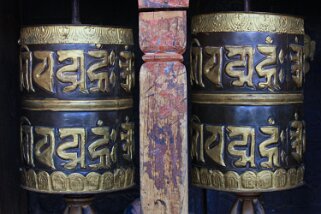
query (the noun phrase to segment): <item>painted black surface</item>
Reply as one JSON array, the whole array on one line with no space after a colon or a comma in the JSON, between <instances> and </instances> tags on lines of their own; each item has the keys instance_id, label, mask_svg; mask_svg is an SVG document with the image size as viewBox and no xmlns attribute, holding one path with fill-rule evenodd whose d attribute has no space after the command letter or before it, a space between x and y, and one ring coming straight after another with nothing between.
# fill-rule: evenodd
<instances>
[{"instance_id":1,"label":"painted black surface","mask_svg":"<svg viewBox=\"0 0 321 214\"><path fill-rule=\"evenodd\" d=\"M305 111L304 118L306 123L307 135L307 149L305 155L305 163L306 167L305 178L305 185L299 188L292 190L276 192L266 193L261 197L263 205L267 213L280 214L299 214L303 213L310 214L316 214L321 213L321 168L320 166L321 156L321 74L320 70L321 64L321 51L320 47L321 35L321 19L320 10L317 5L316 1L308 0L262 0L258 1L251 1L251 6L253 11L281 13L302 16L305 20L305 31L318 43L314 60L311 64L311 70L306 76L304 92L305 97L304 110ZM242 0L232 0L228 1L222 0L211 1L203 0L192 0L190 15L197 14L208 13L218 11L242 11L244 5ZM211 214L217 214L228 213L235 199L234 194L216 191L206 191L207 199L206 213Z\"/></svg>"},{"instance_id":2,"label":"painted black surface","mask_svg":"<svg viewBox=\"0 0 321 214\"><path fill-rule=\"evenodd\" d=\"M22 191L19 187L18 161L19 157L18 138L18 112L19 106L18 87L18 47L17 42L19 25L42 24L55 24L70 23L71 17L71 5L69 0L20 0L20 4L15 0L0 0L0 71L3 75L0 79L0 95L1 99L0 110L0 168L1 172L0 181L0 214L22 214L27 212L26 203L27 199L20 195ZM310 0L252 0L252 10L291 14L304 16L306 32L317 42L317 50L315 58L311 65L311 72L306 76L305 93L305 119L307 127L307 149L305 159L306 169L305 186L294 190L263 194L262 200L267 213L288 214L314 214L321 213L321 106L321 52L320 48L321 40L321 16L318 1ZM81 22L87 24L99 24L120 25L134 28L135 43L137 44L138 27L137 4L136 0L124 0L120 1L110 0L103 1L93 0L80 0L81 5ZM234 199L232 194L214 191L205 191L194 188L190 190L190 213L198 213L221 214L228 213ZM126 206L138 196L139 192L137 185L134 190L109 194L100 194L96 196L94 206L98 214L105 213L117 214L122 213ZM29 213L36 214L60 214L64 208L64 203L61 196L51 196L43 194L29 193ZM242 10L244 6L242 0L191 0L191 7L189 15L206 12ZM141 64L141 54L136 44L136 75ZM135 104L135 117L138 121L138 100L134 98ZM133 97L138 97L138 86ZM138 164L138 156L135 156L136 164ZM207 195L208 200L201 200ZM19 22L19 11L22 19ZM187 60L186 65L190 65Z\"/></svg>"}]
</instances>

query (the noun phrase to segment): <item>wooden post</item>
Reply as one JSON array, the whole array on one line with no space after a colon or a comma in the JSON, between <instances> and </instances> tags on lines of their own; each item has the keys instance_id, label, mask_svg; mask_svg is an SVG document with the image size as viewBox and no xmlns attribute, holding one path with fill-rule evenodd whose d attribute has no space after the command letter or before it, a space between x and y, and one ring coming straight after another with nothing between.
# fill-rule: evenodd
<instances>
[{"instance_id":1,"label":"wooden post","mask_svg":"<svg viewBox=\"0 0 321 214\"><path fill-rule=\"evenodd\" d=\"M140 168L141 204L143 213L182 214L188 213L188 182L187 125L187 81L186 68L182 63L186 45L186 11L159 11L157 12L142 12L139 17L140 47L144 53L143 60L146 62L141 66L140 77ZM139 0L139 8L188 7L188 0L178 1L180 0Z\"/></svg>"}]
</instances>

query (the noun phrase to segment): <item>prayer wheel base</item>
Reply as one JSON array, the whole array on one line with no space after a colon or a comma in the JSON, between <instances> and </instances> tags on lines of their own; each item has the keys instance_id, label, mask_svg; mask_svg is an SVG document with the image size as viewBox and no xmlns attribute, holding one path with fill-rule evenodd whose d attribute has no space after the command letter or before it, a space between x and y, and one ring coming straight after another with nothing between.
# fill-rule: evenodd
<instances>
[{"instance_id":1,"label":"prayer wheel base","mask_svg":"<svg viewBox=\"0 0 321 214\"><path fill-rule=\"evenodd\" d=\"M234 204L230 213L233 214L265 214L265 212L259 198L261 194L259 193L240 193L238 194L237 195L237 199Z\"/></svg>"},{"instance_id":2,"label":"prayer wheel base","mask_svg":"<svg viewBox=\"0 0 321 214\"><path fill-rule=\"evenodd\" d=\"M89 195L84 196L74 195L67 195L64 197L67 205L64 211L64 214L93 214L95 213L92 207L91 208L91 204L94 198L93 196L87 196Z\"/></svg>"}]
</instances>

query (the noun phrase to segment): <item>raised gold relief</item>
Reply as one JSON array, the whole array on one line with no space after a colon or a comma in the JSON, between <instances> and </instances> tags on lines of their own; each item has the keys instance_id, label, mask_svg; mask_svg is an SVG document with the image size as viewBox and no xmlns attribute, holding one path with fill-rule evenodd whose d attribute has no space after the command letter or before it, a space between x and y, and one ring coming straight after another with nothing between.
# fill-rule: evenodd
<instances>
[{"instance_id":1,"label":"raised gold relief","mask_svg":"<svg viewBox=\"0 0 321 214\"><path fill-rule=\"evenodd\" d=\"M102 127L91 128L91 132L98 136L102 136L102 137L96 140L90 145L88 146L88 150L90 155L93 160L99 158L99 163L90 165L91 168L95 169L99 169L104 168L102 169L110 168L111 166L112 161L113 161L111 152L109 148L106 146L111 142L115 143L117 132L114 128L110 132L110 128L105 126L106 127L102 126Z\"/></svg>"},{"instance_id":2,"label":"raised gold relief","mask_svg":"<svg viewBox=\"0 0 321 214\"><path fill-rule=\"evenodd\" d=\"M34 82L40 87L45 90L52 93L54 92L53 84L53 67L54 65L53 52L49 51L35 51L34 54L35 59L41 61L41 63L37 63L32 73Z\"/></svg>"},{"instance_id":3,"label":"raised gold relief","mask_svg":"<svg viewBox=\"0 0 321 214\"><path fill-rule=\"evenodd\" d=\"M289 46L291 50L290 55L290 59L292 64L291 66L291 70L292 78L298 88L302 88L303 82L303 74L304 76L303 69L304 71L303 64L303 47L299 45L295 44L290 44L290 46Z\"/></svg>"},{"instance_id":4,"label":"raised gold relief","mask_svg":"<svg viewBox=\"0 0 321 214\"><path fill-rule=\"evenodd\" d=\"M35 90L33 86L32 75L32 53L27 46L26 47L25 45L21 47L21 50L19 58L20 66L20 90L22 90L24 89L29 92L34 92Z\"/></svg>"},{"instance_id":5,"label":"raised gold relief","mask_svg":"<svg viewBox=\"0 0 321 214\"><path fill-rule=\"evenodd\" d=\"M290 139L292 151L291 153L293 157L296 161L301 162L303 158L303 155L305 151L306 144L306 140L305 125L303 121L299 121L298 119L298 115L296 112L294 116L294 121L291 121L290 124Z\"/></svg>"},{"instance_id":6,"label":"raised gold relief","mask_svg":"<svg viewBox=\"0 0 321 214\"><path fill-rule=\"evenodd\" d=\"M30 121L26 117L22 117L20 130L21 138L20 140L22 159L27 166L32 167L39 166L51 169L56 169L59 167L63 167L68 171L72 171L76 169L92 169L96 170L103 169L111 169L119 160L132 161L134 149L134 125L126 116L126 121L123 123L118 131L109 127L103 125L103 121L99 120L97 122L97 127L89 128L56 128L32 126ZM120 143L115 142L117 139L121 139ZM117 153L121 154L121 157L117 157ZM94 138L88 136L89 134L94 136Z\"/></svg>"},{"instance_id":7,"label":"raised gold relief","mask_svg":"<svg viewBox=\"0 0 321 214\"><path fill-rule=\"evenodd\" d=\"M258 127L258 131L256 131L256 127L244 126L216 126L208 124L203 124L197 116L192 116L190 135L191 133L191 157L194 162L199 163L207 163L207 158L219 165L224 166L228 163L238 168L255 168L259 167L263 169L273 169L281 166L282 152L283 152L279 145L285 142L290 142L292 150L291 154L298 163L302 163L303 154L305 150L305 131L304 122L298 120L298 114L295 115L295 120L291 122L287 128L290 131L289 136L285 136L285 129L281 130L279 126L275 122L273 118L269 117L266 122L270 125ZM233 162L226 162L226 160L230 160L231 157ZM258 142L257 138L264 140ZM203 139L206 134L207 138ZM256 162L260 163L257 166Z\"/></svg>"},{"instance_id":8,"label":"raised gold relief","mask_svg":"<svg viewBox=\"0 0 321 214\"><path fill-rule=\"evenodd\" d=\"M297 34L304 35L304 21L303 19L291 16L279 15L265 13L233 12L228 13L217 13L202 15L195 16L192 20L192 33L195 34L199 33L220 32L265 32L276 33L293 34Z\"/></svg>"},{"instance_id":9,"label":"raised gold relief","mask_svg":"<svg viewBox=\"0 0 321 214\"><path fill-rule=\"evenodd\" d=\"M281 84L284 84L285 76L285 72L282 66L285 62L285 52L283 49L277 50L277 46L273 45L259 44L254 47L250 46L233 46L227 45L223 47L215 47L207 46L202 49L200 42L196 39L194 39L194 44L198 46L191 46L191 83L201 87L205 87L203 76L211 82L217 88L223 87L223 78L227 79L227 76L232 78L231 83L235 88L238 88L246 86L250 88L265 89L273 92L281 90ZM298 88L302 88L303 69L303 46L296 44L290 44L290 53L289 53L292 66L290 67L292 80ZM258 82L253 81L254 74L261 78ZM254 62L254 58L258 57L262 58L258 62ZM224 68L223 66L223 58L227 61Z\"/></svg>"},{"instance_id":10,"label":"raised gold relief","mask_svg":"<svg viewBox=\"0 0 321 214\"><path fill-rule=\"evenodd\" d=\"M27 110L38 111L100 111L117 110L128 109L133 107L133 101L132 97L127 99L115 99L93 100L66 100L50 99L32 100L26 99L22 101L22 108Z\"/></svg>"},{"instance_id":11,"label":"raised gold relief","mask_svg":"<svg viewBox=\"0 0 321 214\"><path fill-rule=\"evenodd\" d=\"M62 160L66 160L67 162L63 165L65 169L71 170L76 168L79 163L81 169L82 168L86 168L85 159L85 150L86 136L85 129L81 128L62 128L60 129L59 130L59 136L63 142L58 147L56 153L57 151L57 156L61 158ZM78 152L67 152L67 150L71 150L72 149L77 149L80 154L78 154ZM64 141L65 138L71 139L71 141Z\"/></svg>"},{"instance_id":12,"label":"raised gold relief","mask_svg":"<svg viewBox=\"0 0 321 214\"><path fill-rule=\"evenodd\" d=\"M30 121L28 118L24 117L22 117L20 121L20 146L22 159L26 164L30 166L34 166L34 158L33 154L34 148L34 135L33 130L34 132L34 127L32 126Z\"/></svg>"},{"instance_id":13,"label":"raised gold relief","mask_svg":"<svg viewBox=\"0 0 321 214\"><path fill-rule=\"evenodd\" d=\"M128 50L128 46L125 46L126 50L119 53L119 57L118 58L115 51L99 50L93 50L86 52L83 50L60 50L53 52L48 50L31 52L27 46L22 46L20 56L20 86L21 90L25 89L28 92L36 92L34 85L34 83L46 92L57 93L57 88L59 85L63 85L63 92L67 94L78 90L82 93L110 93L116 86L117 77L114 70L117 62L119 63L119 66L122 71L120 77L125 80L120 83L123 89L128 93L132 91L135 82L134 61L134 54ZM85 68L89 61L91 65ZM58 68L57 64L62 65ZM88 85L88 80L90 81Z\"/></svg>"},{"instance_id":14,"label":"raised gold relief","mask_svg":"<svg viewBox=\"0 0 321 214\"><path fill-rule=\"evenodd\" d=\"M222 47L205 47L204 52L205 50L205 54L209 55L210 57L208 61L206 63L204 67L204 76L208 78L211 82L213 82L216 87L222 87L222 73L223 49ZM202 71L202 69L199 70Z\"/></svg>"},{"instance_id":15,"label":"raised gold relief","mask_svg":"<svg viewBox=\"0 0 321 214\"><path fill-rule=\"evenodd\" d=\"M120 56L119 65L120 69L122 69L121 78L125 80L123 81L125 82L121 83L121 87L127 92L131 92L135 84L135 80L134 63L134 53L133 53L130 51L128 51L128 47L126 45L125 47L125 51L120 52Z\"/></svg>"},{"instance_id":16,"label":"raised gold relief","mask_svg":"<svg viewBox=\"0 0 321 214\"><path fill-rule=\"evenodd\" d=\"M121 132L121 140L123 140L126 142L122 144L122 149L125 153L123 155L124 159L128 160L129 161L133 160L134 146L134 123L130 123L128 117L126 117L126 122L121 124L121 128L125 131Z\"/></svg>"},{"instance_id":17,"label":"raised gold relief","mask_svg":"<svg viewBox=\"0 0 321 214\"><path fill-rule=\"evenodd\" d=\"M97 86L90 88L90 92L99 92L97 91L109 93L110 91L110 85L116 84L115 83L115 74L113 70L110 75L109 77L108 72L103 72L105 71L101 70L110 65L114 66L115 62L115 53L113 50L109 55L107 51L101 51L103 50L99 51L89 51L88 54L96 59L100 61L90 66L87 71L88 77L92 83L96 81ZM101 72L96 72L99 71Z\"/></svg>"},{"instance_id":18,"label":"raised gold relief","mask_svg":"<svg viewBox=\"0 0 321 214\"><path fill-rule=\"evenodd\" d=\"M100 174L95 172L91 172L85 176L79 173L73 173L68 175L60 171L56 171L50 174L44 171L35 172L35 171L31 169L27 171L22 171L24 179L23 187L30 190L47 193L92 193L109 190L112 191L124 189L134 185L134 171L131 167L127 169L115 169L114 172L105 172L104 174Z\"/></svg>"},{"instance_id":19,"label":"raised gold relief","mask_svg":"<svg viewBox=\"0 0 321 214\"><path fill-rule=\"evenodd\" d=\"M228 149L229 153L233 156L238 157L238 158L234 163L236 167L246 167L248 162L250 167L255 167L254 155L255 147L255 129L250 127L241 127L229 126L226 128L229 133L230 140L231 139L236 138L240 140L231 140L231 141L228 145Z\"/></svg>"},{"instance_id":20,"label":"raised gold relief","mask_svg":"<svg viewBox=\"0 0 321 214\"><path fill-rule=\"evenodd\" d=\"M36 135L42 136L42 139L35 143L34 153L37 160L46 166L52 168L50 169L55 169L54 163L53 156L55 141L54 129L52 128L41 127L38 127L34 128Z\"/></svg>"},{"instance_id":21,"label":"raised gold relief","mask_svg":"<svg viewBox=\"0 0 321 214\"><path fill-rule=\"evenodd\" d=\"M262 171L258 173L257 174L257 188L260 189L268 189L273 187L273 173L274 172L270 171L265 170L267 171Z\"/></svg>"},{"instance_id":22,"label":"raised gold relief","mask_svg":"<svg viewBox=\"0 0 321 214\"><path fill-rule=\"evenodd\" d=\"M274 94L258 94L260 93L254 94L255 93L247 94L244 93L240 94L231 94L233 93L225 94L209 94L199 93L195 93L191 95L192 99L192 103L207 104L214 104L237 105L259 106L264 105L281 105L298 104L302 104L304 98L302 93Z\"/></svg>"},{"instance_id":23,"label":"raised gold relief","mask_svg":"<svg viewBox=\"0 0 321 214\"><path fill-rule=\"evenodd\" d=\"M67 60L71 61L71 63L62 67L62 68L58 69L56 75L58 80L62 82L63 83L68 83L68 86L63 87L63 92L66 92L65 93L74 91L78 86L81 93L88 93L86 85L86 82L84 56L83 51L79 50L62 50L57 52L58 58L59 63L62 63Z\"/></svg>"},{"instance_id":24,"label":"raised gold relief","mask_svg":"<svg viewBox=\"0 0 321 214\"><path fill-rule=\"evenodd\" d=\"M233 78L236 78L236 80L233 80L232 83L233 86L242 87L246 85L249 87L254 87L253 80L253 74L254 70L253 65L254 64L253 60L254 50L252 47L248 46L226 46L227 53L227 57L229 58L233 58L237 57L237 60L233 60L226 65L226 67L225 71L227 75Z\"/></svg>"},{"instance_id":25,"label":"raised gold relief","mask_svg":"<svg viewBox=\"0 0 321 214\"><path fill-rule=\"evenodd\" d=\"M256 70L259 76L265 78L266 82L260 82L259 84L259 88L268 89L271 91L280 90L279 81L279 77L277 73L277 69L275 66L277 62L277 53L276 46L265 46L261 45L259 46L258 47L258 51L262 54L266 56L266 58L259 63L256 67Z\"/></svg>"},{"instance_id":26,"label":"raised gold relief","mask_svg":"<svg viewBox=\"0 0 321 214\"><path fill-rule=\"evenodd\" d=\"M201 87L205 87L202 77L203 65L203 51L200 43L197 39L193 39L191 48L190 49L190 78L191 84L192 86L195 81L195 84L201 86Z\"/></svg>"},{"instance_id":27,"label":"raised gold relief","mask_svg":"<svg viewBox=\"0 0 321 214\"><path fill-rule=\"evenodd\" d=\"M124 28L103 27L93 26L86 26L84 25L80 26L60 25L48 26L30 27L25 27L21 29L20 43L25 45L46 44L98 44L133 45L133 37L132 30Z\"/></svg>"},{"instance_id":28,"label":"raised gold relief","mask_svg":"<svg viewBox=\"0 0 321 214\"><path fill-rule=\"evenodd\" d=\"M210 137L206 140L205 145L205 153L213 160L218 164L222 166L225 166L224 157L223 158L224 146L224 127L222 126L213 126L210 125L206 126L206 131L210 133Z\"/></svg>"},{"instance_id":29,"label":"raised gold relief","mask_svg":"<svg viewBox=\"0 0 321 214\"><path fill-rule=\"evenodd\" d=\"M259 172L249 171L239 174L233 171L228 171L223 174L223 173L217 170L209 170L211 169L192 167L192 183L197 186L216 189L219 190L239 192L250 192L273 191L293 188L299 186L303 184L304 167L292 168L288 170L282 169L278 169L274 172L265 170Z\"/></svg>"},{"instance_id":30,"label":"raised gold relief","mask_svg":"<svg viewBox=\"0 0 321 214\"><path fill-rule=\"evenodd\" d=\"M257 175L256 173L251 171L248 171L242 174L241 175L241 183L243 188L248 189L256 189L257 187Z\"/></svg>"},{"instance_id":31,"label":"raised gold relief","mask_svg":"<svg viewBox=\"0 0 321 214\"><path fill-rule=\"evenodd\" d=\"M279 159L279 151L278 147L279 135L279 129L280 128L271 126L269 127L264 127L260 128L260 131L265 135L269 136L269 138L262 142L259 146L259 152L262 157L267 157L267 161L261 162L261 166L267 168L279 167L280 166Z\"/></svg>"},{"instance_id":32,"label":"raised gold relief","mask_svg":"<svg viewBox=\"0 0 321 214\"><path fill-rule=\"evenodd\" d=\"M201 122L199 118L195 115L192 116L190 133L191 135L191 158L198 161L205 163L204 154L204 135L203 137L204 130L204 126Z\"/></svg>"}]
</instances>

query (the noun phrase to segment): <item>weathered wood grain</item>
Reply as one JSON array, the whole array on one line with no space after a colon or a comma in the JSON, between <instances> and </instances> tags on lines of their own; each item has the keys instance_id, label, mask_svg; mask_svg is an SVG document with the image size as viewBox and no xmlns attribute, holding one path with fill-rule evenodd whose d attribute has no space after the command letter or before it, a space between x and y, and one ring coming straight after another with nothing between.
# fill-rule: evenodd
<instances>
[{"instance_id":1,"label":"weathered wood grain","mask_svg":"<svg viewBox=\"0 0 321 214\"><path fill-rule=\"evenodd\" d=\"M187 169L188 165L187 160L187 87L186 70L183 64L179 62L147 62L142 67L140 73L140 158L141 199L142 207L144 213L167 214L184 214L188 212L188 176Z\"/></svg>"},{"instance_id":2,"label":"weathered wood grain","mask_svg":"<svg viewBox=\"0 0 321 214\"><path fill-rule=\"evenodd\" d=\"M141 205L143 213L168 214L184 214L188 213L188 172L187 137L187 78L185 66L181 63L186 46L186 11L161 11L159 12L145 12L140 14L139 27L140 48L145 54L142 59L146 62L142 67L140 73L140 171Z\"/></svg>"},{"instance_id":3,"label":"weathered wood grain","mask_svg":"<svg viewBox=\"0 0 321 214\"><path fill-rule=\"evenodd\" d=\"M139 8L175 8L180 7L178 8L184 7L188 7L189 5L189 0L138 0L139 6Z\"/></svg>"},{"instance_id":4,"label":"weathered wood grain","mask_svg":"<svg viewBox=\"0 0 321 214\"><path fill-rule=\"evenodd\" d=\"M139 41L141 50L145 53L170 52L181 54L185 53L186 41L186 11L161 11L159 12L148 12L140 13L139 18Z\"/></svg>"}]
</instances>

